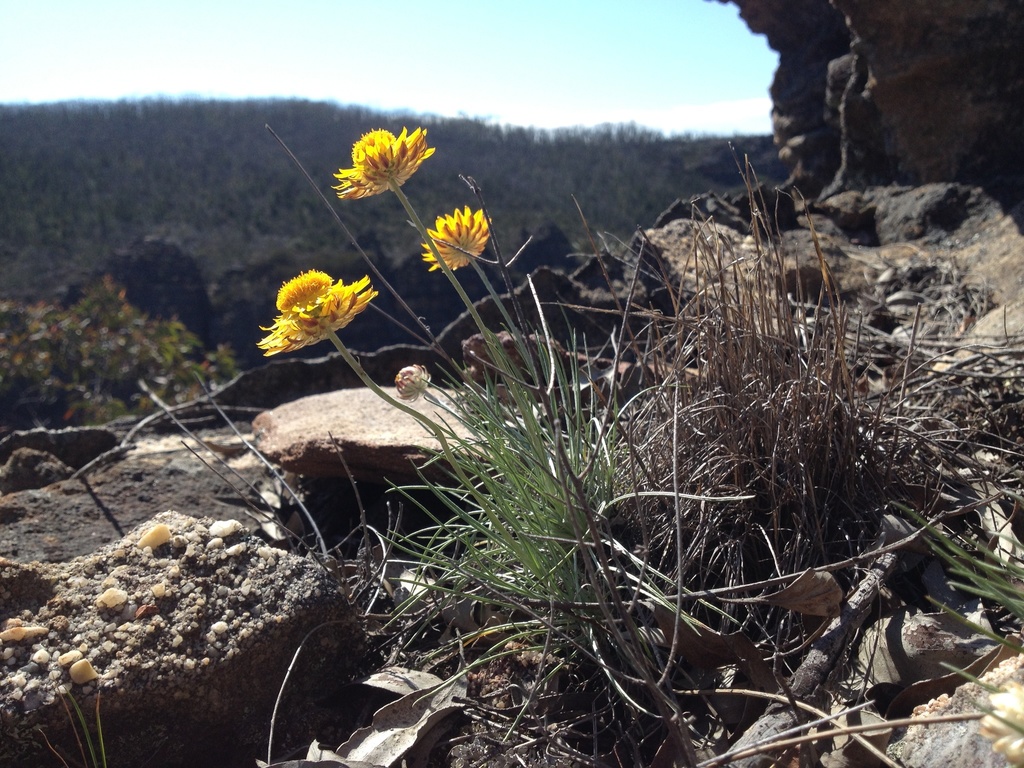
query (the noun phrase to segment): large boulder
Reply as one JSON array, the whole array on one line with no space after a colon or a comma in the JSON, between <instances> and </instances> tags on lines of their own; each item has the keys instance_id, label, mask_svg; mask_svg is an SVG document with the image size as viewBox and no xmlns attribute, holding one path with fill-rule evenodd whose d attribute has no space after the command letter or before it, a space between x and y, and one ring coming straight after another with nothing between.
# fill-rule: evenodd
<instances>
[{"instance_id":1,"label":"large boulder","mask_svg":"<svg viewBox=\"0 0 1024 768\"><path fill-rule=\"evenodd\" d=\"M910 185L934 182L1005 183L1005 178L1024 174L1024 49L1019 42L1024 32L1024 6L1012 0L908 0L896 3L885 0L717 0L736 4L752 32L766 35L769 45L779 53L779 66L772 86L774 135L782 159L791 167L791 181L807 196L896 182Z\"/></svg>"},{"instance_id":2,"label":"large boulder","mask_svg":"<svg viewBox=\"0 0 1024 768\"><path fill-rule=\"evenodd\" d=\"M102 271L112 276L117 283L124 287L127 301L153 317L179 320L207 346L212 346L212 310L203 275L195 258L173 243L154 237L146 237L138 240L113 255Z\"/></svg>"},{"instance_id":3,"label":"large boulder","mask_svg":"<svg viewBox=\"0 0 1024 768\"><path fill-rule=\"evenodd\" d=\"M375 483L416 484L420 479L420 471L434 477L444 477L444 472L438 466L424 467L429 457L440 450L440 444L417 420L384 401L367 387L334 391L302 398L259 414L252 422L259 449L265 456L287 470L301 475L317 477L345 477L350 475L354 480ZM468 433L458 427L443 405L435 405L432 399L422 398L407 405L436 423L446 423L468 438ZM444 401L445 395L435 390L434 395Z\"/></svg>"},{"instance_id":4,"label":"large boulder","mask_svg":"<svg viewBox=\"0 0 1024 768\"><path fill-rule=\"evenodd\" d=\"M307 643L293 668L273 725L275 744L293 746L339 735L328 726L339 718L316 703L352 679L365 639L357 614L331 574L312 560L271 548L232 521L222 522L167 512L94 553L65 563L17 563L0 558L0 602L5 620L0 629L0 765L43 765L55 761L42 738L75 761L75 720L62 701L61 688L71 693L92 730L98 706L108 766L210 766L248 768L266 753L276 699L296 649Z\"/></svg>"},{"instance_id":5,"label":"large boulder","mask_svg":"<svg viewBox=\"0 0 1024 768\"><path fill-rule=\"evenodd\" d=\"M825 109L829 62L849 52L850 37L842 15L829 5L827 0L717 0L723 3L732 2L739 7L740 15L753 33L765 35L770 47L779 53L779 64L771 86L773 131L780 158L791 169L790 183L796 185L806 197L814 197L832 178L840 164L840 137L833 114L831 120Z\"/></svg>"}]
</instances>

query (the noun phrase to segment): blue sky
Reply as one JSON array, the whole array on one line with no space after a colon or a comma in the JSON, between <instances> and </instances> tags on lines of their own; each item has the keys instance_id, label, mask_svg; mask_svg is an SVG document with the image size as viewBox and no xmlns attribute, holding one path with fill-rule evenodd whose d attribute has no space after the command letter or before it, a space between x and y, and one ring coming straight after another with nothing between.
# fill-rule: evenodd
<instances>
[{"instance_id":1,"label":"blue sky","mask_svg":"<svg viewBox=\"0 0 1024 768\"><path fill-rule=\"evenodd\" d=\"M245 0L0 0L0 103L46 102L70 99L115 99L152 96L195 96L215 98L294 97L453 116L465 115L499 122L548 128L630 121L669 133L771 133L768 88L778 59L762 37L749 33L733 6L702 0L365 0Z\"/></svg>"}]
</instances>

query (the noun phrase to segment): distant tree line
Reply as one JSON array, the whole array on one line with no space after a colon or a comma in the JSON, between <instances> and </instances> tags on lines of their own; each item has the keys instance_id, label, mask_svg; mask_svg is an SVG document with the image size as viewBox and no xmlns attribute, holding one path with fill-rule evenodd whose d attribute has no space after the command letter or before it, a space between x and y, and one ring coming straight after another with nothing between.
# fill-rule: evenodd
<instances>
[{"instance_id":1,"label":"distant tree line","mask_svg":"<svg viewBox=\"0 0 1024 768\"><path fill-rule=\"evenodd\" d=\"M370 128L426 125L436 153L407 189L425 219L474 201L458 174L470 175L482 186L500 238L511 250L522 242L525 233L551 221L576 243L587 242L572 197L576 198L592 230L628 240L636 226L647 226L675 198L742 185L727 138L666 137L631 124L555 131L491 126L475 120L430 118L294 100L232 101L144 100L107 103L80 102L0 107L0 261L14 268L0 286L0 296L38 297L38 259L61 265L64 271L97 266L112 250L144 235L170 237L198 257L210 280L233 268L287 255L324 269L350 261L353 251L305 181L264 127L269 124L300 159L321 189L331 195L332 173L349 163L351 143ZM415 255L419 247L394 200L379 197L339 207L348 226L378 254L397 264ZM763 178L770 180L782 174L769 137L733 138L736 155L750 154Z\"/></svg>"}]
</instances>

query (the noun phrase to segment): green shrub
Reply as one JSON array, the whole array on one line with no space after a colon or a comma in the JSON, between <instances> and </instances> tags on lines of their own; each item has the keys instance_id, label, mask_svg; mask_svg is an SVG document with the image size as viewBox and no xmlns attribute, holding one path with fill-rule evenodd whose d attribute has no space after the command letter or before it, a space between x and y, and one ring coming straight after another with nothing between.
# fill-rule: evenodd
<instances>
[{"instance_id":1,"label":"green shrub","mask_svg":"<svg viewBox=\"0 0 1024 768\"><path fill-rule=\"evenodd\" d=\"M195 397L202 391L198 380L224 380L237 372L233 356L227 347L204 351L201 341L178 320L154 320L125 300L125 292L108 277L88 287L80 299L68 308L46 303L26 304L10 301L0 301L0 423L9 426L101 423L122 415L146 413L154 406L136 383L141 379L167 403L181 402Z\"/></svg>"}]
</instances>

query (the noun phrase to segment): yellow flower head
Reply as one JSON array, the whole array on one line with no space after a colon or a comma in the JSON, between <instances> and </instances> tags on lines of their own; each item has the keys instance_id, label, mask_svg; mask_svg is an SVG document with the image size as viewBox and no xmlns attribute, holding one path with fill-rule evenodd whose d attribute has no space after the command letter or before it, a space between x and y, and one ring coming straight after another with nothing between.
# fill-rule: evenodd
<instances>
[{"instance_id":1,"label":"yellow flower head","mask_svg":"<svg viewBox=\"0 0 1024 768\"><path fill-rule=\"evenodd\" d=\"M467 265L482 253L489 239L489 226L482 209L472 213L467 205L462 211L456 210L452 215L440 216L436 219L435 230L427 229L428 236L433 240L439 254L449 268L453 270ZM441 269L434 255L425 242L423 260L430 265L430 271Z\"/></svg>"},{"instance_id":2,"label":"yellow flower head","mask_svg":"<svg viewBox=\"0 0 1024 768\"><path fill-rule=\"evenodd\" d=\"M353 168L341 169L334 176L341 184L332 188L336 190L340 199L356 199L376 195L387 191L391 180L401 185L412 176L424 161L434 153L434 148L428 148L426 142L426 129L418 128L409 135L405 127L397 138L387 130L375 130L363 135L353 146L352 155Z\"/></svg>"},{"instance_id":3,"label":"yellow flower head","mask_svg":"<svg viewBox=\"0 0 1024 768\"><path fill-rule=\"evenodd\" d=\"M990 700L993 712L982 719L980 733L993 741L993 751L1003 754L1011 766L1024 766L1024 686L1015 682L1008 682L1002 691L991 695Z\"/></svg>"},{"instance_id":4,"label":"yellow flower head","mask_svg":"<svg viewBox=\"0 0 1024 768\"><path fill-rule=\"evenodd\" d=\"M294 351L327 338L328 334L348 325L356 315L363 311L378 292L371 288L368 276L346 286L340 279L336 284L328 274L314 270L301 274L283 284L278 293L276 306L280 313L270 328L260 328L271 333L259 342L258 346L265 350L264 355L269 356L282 352Z\"/></svg>"}]
</instances>

